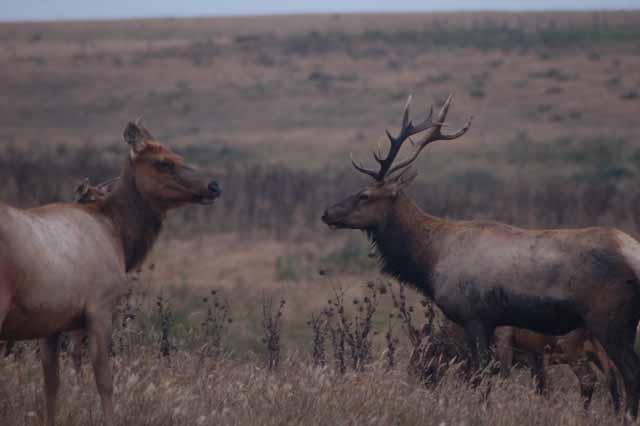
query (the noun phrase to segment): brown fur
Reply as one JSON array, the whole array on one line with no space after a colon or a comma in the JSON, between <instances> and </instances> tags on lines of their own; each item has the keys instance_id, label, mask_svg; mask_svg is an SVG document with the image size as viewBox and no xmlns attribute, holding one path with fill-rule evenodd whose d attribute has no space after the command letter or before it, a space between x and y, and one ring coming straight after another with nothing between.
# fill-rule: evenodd
<instances>
[{"instance_id":1,"label":"brown fur","mask_svg":"<svg viewBox=\"0 0 640 426\"><path fill-rule=\"evenodd\" d=\"M137 189L132 164L128 162L124 167L118 183L111 193L99 204L95 206L97 211L110 218L124 246L125 264L125 271L129 272L141 263L150 250L161 230L164 217L164 211L154 209L143 197Z\"/></svg>"},{"instance_id":2,"label":"brown fur","mask_svg":"<svg viewBox=\"0 0 640 426\"><path fill-rule=\"evenodd\" d=\"M640 243L616 229L597 227L580 229L528 230L494 222L454 221L435 217L423 212L403 191L412 179L411 175L382 176L367 170L378 181L327 209L321 219L331 227L358 229L365 231L379 252L383 271L413 286L430 297L448 318L463 327L473 358L478 366L486 365L490 338L497 326L513 326L551 335L562 335L583 327L602 345L624 379L628 413L636 418L640 391L640 361L633 348L636 326L640 317ZM450 102L449 98L423 143L417 144L419 151L431 140L429 135L438 133ZM402 143L402 138L391 139L390 155L398 150L396 144ZM411 122L405 113L401 135ZM388 167L388 160L379 163Z\"/></svg>"},{"instance_id":3,"label":"brown fur","mask_svg":"<svg viewBox=\"0 0 640 426\"><path fill-rule=\"evenodd\" d=\"M494 339L496 356L500 360L502 376L507 377L511 367L516 361L528 366L531 370L540 393L544 392L546 384L545 364L552 365L569 365L578 380L586 410L590 405L596 379L596 375L591 367L590 361L605 375L615 410L619 410L619 391L615 367L600 344L585 329L577 329L563 336L550 336L515 327L500 327L495 330Z\"/></svg>"},{"instance_id":4,"label":"brown fur","mask_svg":"<svg viewBox=\"0 0 640 426\"><path fill-rule=\"evenodd\" d=\"M615 367L600 344L585 329L578 329L562 336L547 335L516 327L497 327L491 340L495 356L500 362L500 370L503 377L508 377L514 365L524 365L529 368L536 383L537 391L542 395L546 389L546 365L569 365L578 380L585 410L590 406L597 376L591 365L592 362L604 375L608 385L615 411L619 409L619 399L620 391ZM438 334L445 337L450 343L459 344L464 342L465 336L463 328L450 321L444 320ZM419 364L421 347L417 347L411 357L408 370L411 375L420 375Z\"/></svg>"},{"instance_id":5,"label":"brown fur","mask_svg":"<svg viewBox=\"0 0 640 426\"><path fill-rule=\"evenodd\" d=\"M217 183L206 181L194 174L193 170L167 148L151 139L150 133L137 124L129 123L123 136L132 149L124 164L121 175L111 192L96 201L70 204L53 204L26 210L0 206L0 339L10 341L41 338L41 356L44 370L48 425L54 425L56 396L59 386L58 359L58 340L61 332L84 329L89 336L90 350L98 390L102 401L105 423L113 425L112 382L108 351L113 311L116 303L126 293L126 273L144 260L158 235L167 210L189 203L209 204L221 194Z\"/></svg>"},{"instance_id":6,"label":"brown fur","mask_svg":"<svg viewBox=\"0 0 640 426\"><path fill-rule=\"evenodd\" d=\"M86 179L74 190L74 202L81 204L86 204L98 202L104 200L113 189L113 188L117 183L119 179L115 178L104 182L96 186L91 185L88 179Z\"/></svg>"}]
</instances>

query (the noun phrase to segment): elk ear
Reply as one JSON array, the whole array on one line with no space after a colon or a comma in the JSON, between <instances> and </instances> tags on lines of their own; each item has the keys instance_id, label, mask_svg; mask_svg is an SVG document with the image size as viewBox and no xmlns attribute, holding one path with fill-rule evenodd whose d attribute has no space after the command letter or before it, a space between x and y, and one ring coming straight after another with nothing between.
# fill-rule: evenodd
<instances>
[{"instance_id":1,"label":"elk ear","mask_svg":"<svg viewBox=\"0 0 640 426\"><path fill-rule=\"evenodd\" d=\"M127 144L131 147L131 153L133 157L141 152L145 148L146 144L147 137L148 131L136 123L130 121L125 128L123 134L124 139Z\"/></svg>"},{"instance_id":2,"label":"elk ear","mask_svg":"<svg viewBox=\"0 0 640 426\"><path fill-rule=\"evenodd\" d=\"M74 202L78 202L84 199L84 198L87 194L89 190L89 179L85 177L84 181L79 184L74 191Z\"/></svg>"},{"instance_id":3,"label":"elk ear","mask_svg":"<svg viewBox=\"0 0 640 426\"><path fill-rule=\"evenodd\" d=\"M403 189L411 185L417 176L417 172L409 167L386 184L394 197Z\"/></svg>"}]
</instances>

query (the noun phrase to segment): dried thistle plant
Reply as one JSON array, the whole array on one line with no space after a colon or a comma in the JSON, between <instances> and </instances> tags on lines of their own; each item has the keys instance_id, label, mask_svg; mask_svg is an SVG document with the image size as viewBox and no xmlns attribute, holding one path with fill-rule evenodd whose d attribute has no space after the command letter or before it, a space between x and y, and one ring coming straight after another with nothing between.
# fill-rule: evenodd
<instances>
[{"instance_id":1,"label":"dried thistle plant","mask_svg":"<svg viewBox=\"0 0 640 426\"><path fill-rule=\"evenodd\" d=\"M136 329L133 325L141 315L143 302L146 298L146 292L135 292L131 286L125 296L120 302L116 309L118 319L114 322L114 326L112 342L112 355L118 353L121 355L135 351L139 346L143 339L143 331L140 329Z\"/></svg>"},{"instance_id":2,"label":"dried thistle plant","mask_svg":"<svg viewBox=\"0 0 640 426\"><path fill-rule=\"evenodd\" d=\"M346 337L345 329L343 325L344 311L344 291L334 289L334 296L326 302L328 306L322 311L327 320L327 326L331 339L332 344L335 368L343 375L346 371L346 366L345 345Z\"/></svg>"},{"instance_id":3,"label":"dried thistle plant","mask_svg":"<svg viewBox=\"0 0 640 426\"><path fill-rule=\"evenodd\" d=\"M436 324L436 311L432 301L426 298L421 299L420 303L422 310L424 321L422 326L418 326L414 307L408 303L405 286L400 284L396 293L391 283L380 285L386 288L390 295L394 309L393 316L400 321L401 328L408 338L413 349L408 368L410 375L417 377L425 384L435 384L439 382L449 368L456 363L463 363L466 368L469 357L466 347L461 339L455 335L451 326L445 326L446 323Z\"/></svg>"},{"instance_id":4,"label":"dried thistle plant","mask_svg":"<svg viewBox=\"0 0 640 426\"><path fill-rule=\"evenodd\" d=\"M311 352L313 365L316 367L322 367L326 366L327 360L325 343L328 331L327 328L327 318L325 314L316 315L312 313L310 320L306 323L311 327L313 336L312 343L312 350Z\"/></svg>"},{"instance_id":5,"label":"dried thistle plant","mask_svg":"<svg viewBox=\"0 0 640 426\"><path fill-rule=\"evenodd\" d=\"M156 307L159 320L160 334L160 355L165 358L170 362L172 352L174 352L176 348L174 344L172 343L170 335L173 324L175 319L169 303L169 299L161 294L156 299Z\"/></svg>"},{"instance_id":6,"label":"dried thistle plant","mask_svg":"<svg viewBox=\"0 0 640 426\"><path fill-rule=\"evenodd\" d=\"M233 321L231 315L231 311L230 304L217 290L213 289L208 297L203 297L203 302L207 307L206 316L201 325L201 333L205 340L205 342L201 349L201 356L211 358L216 360L221 358L224 352L223 339L228 327Z\"/></svg>"},{"instance_id":7,"label":"dried thistle plant","mask_svg":"<svg viewBox=\"0 0 640 426\"><path fill-rule=\"evenodd\" d=\"M425 298L422 303L425 308L425 326L430 327L426 331L424 327L420 328L415 324L414 311L413 306L409 305L406 296L405 287L401 282L397 295L393 288L392 283L384 284L382 281L379 285L380 292L388 290L393 306L396 312L396 317L400 320L402 330L404 331L412 345L415 349L420 343L423 332L430 332L431 324L433 318L432 311L429 312L430 303Z\"/></svg>"},{"instance_id":8,"label":"dried thistle plant","mask_svg":"<svg viewBox=\"0 0 640 426\"><path fill-rule=\"evenodd\" d=\"M274 311L273 304L273 299L269 298L265 298L262 304L263 318L262 322L263 334L262 342L266 345L266 364L268 369L272 370L277 368L280 363L281 349L282 315L286 302L283 298L279 302L278 306Z\"/></svg>"},{"instance_id":9,"label":"dried thistle plant","mask_svg":"<svg viewBox=\"0 0 640 426\"><path fill-rule=\"evenodd\" d=\"M377 291L372 283L366 283L367 293L362 300L355 297L352 301L354 312L352 319L347 313L344 300L345 292L341 289L334 289L334 296L328 300L328 307L322 312L327 319L327 325L331 338L333 348L335 367L342 373L346 372L347 362L347 348L350 361L350 367L356 371L363 371L365 366L372 361L372 339L375 332L373 325L373 317L377 309L379 302Z\"/></svg>"},{"instance_id":10,"label":"dried thistle plant","mask_svg":"<svg viewBox=\"0 0 640 426\"><path fill-rule=\"evenodd\" d=\"M397 352L399 343L399 339L394 336L394 332L396 315L392 311L388 317L387 330L385 334L386 348L385 355L387 371L393 369L397 364Z\"/></svg>"}]
</instances>

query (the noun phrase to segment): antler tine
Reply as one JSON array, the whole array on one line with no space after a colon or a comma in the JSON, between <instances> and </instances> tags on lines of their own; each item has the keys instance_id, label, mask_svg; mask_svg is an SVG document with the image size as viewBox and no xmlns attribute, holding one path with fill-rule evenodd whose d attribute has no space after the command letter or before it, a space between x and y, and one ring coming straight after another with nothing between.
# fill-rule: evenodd
<instances>
[{"instance_id":1,"label":"antler tine","mask_svg":"<svg viewBox=\"0 0 640 426\"><path fill-rule=\"evenodd\" d=\"M442 134L442 128L452 102L453 94L450 94L437 116L437 120L434 124L431 131L426 134L422 140L417 144L427 144L439 140L452 140L458 138L466 133L469 129L472 122L473 116L471 116L465 125L458 131L452 134Z\"/></svg>"},{"instance_id":2,"label":"antler tine","mask_svg":"<svg viewBox=\"0 0 640 426\"><path fill-rule=\"evenodd\" d=\"M388 130L385 131L390 143L389 151L385 159L380 158L380 155L375 155L376 159L380 164L380 168L376 180L382 181L389 171L401 147L406 139L431 127L433 124L431 119L432 115L432 110L430 113L425 120L424 120L415 127L410 118L410 106L412 99L412 94L408 98L404 108L402 119L401 129L396 137L392 136Z\"/></svg>"},{"instance_id":3,"label":"antler tine","mask_svg":"<svg viewBox=\"0 0 640 426\"><path fill-rule=\"evenodd\" d=\"M385 131L390 143L388 153L384 159L379 149L373 152L374 159L379 163L380 167L379 171L367 169L357 162L351 157L352 164L357 170L370 176L380 182L387 176L402 168L406 167L414 161L425 146L433 141L445 139L447 140L454 139L463 135L469 128L471 124L471 120L459 131L453 134L442 134L441 130L452 100L452 94L447 98L443 106L438 113L436 122L433 121L433 108L430 108L427 117L415 126L410 119L410 106L412 99L411 94L408 98L403 111L401 127L399 133L394 137L386 128ZM412 136L427 130L429 131L422 140L417 143L411 141L412 145L417 145L417 149L410 158L393 167L392 166L404 142Z\"/></svg>"},{"instance_id":4,"label":"antler tine","mask_svg":"<svg viewBox=\"0 0 640 426\"><path fill-rule=\"evenodd\" d=\"M409 114L410 106L412 99L412 94L410 94L405 104L404 110L403 111L403 115L401 131L407 128L412 127L410 122L409 119Z\"/></svg>"},{"instance_id":5,"label":"antler tine","mask_svg":"<svg viewBox=\"0 0 640 426\"><path fill-rule=\"evenodd\" d=\"M378 143L377 149L374 151L373 152L373 156L376 161L380 164L383 162L383 158L382 157L380 144Z\"/></svg>"},{"instance_id":6,"label":"antler tine","mask_svg":"<svg viewBox=\"0 0 640 426\"><path fill-rule=\"evenodd\" d=\"M378 180L378 174L377 172L373 170L367 169L354 160L352 153L350 153L350 156L351 162L354 168L359 171L370 176L375 179Z\"/></svg>"},{"instance_id":7,"label":"antler tine","mask_svg":"<svg viewBox=\"0 0 640 426\"><path fill-rule=\"evenodd\" d=\"M390 175L398 170L406 167L412 163L426 146L432 142L439 140L451 140L459 138L469 130L472 122L473 116L471 116L465 125L459 130L452 134L442 134L442 128L452 102L453 94L450 94L447 98L443 106L438 113L435 123L430 121L433 111L432 107L428 119L430 123L430 129L421 140L415 143L418 147L412 156L393 167L388 174Z\"/></svg>"},{"instance_id":8,"label":"antler tine","mask_svg":"<svg viewBox=\"0 0 640 426\"><path fill-rule=\"evenodd\" d=\"M434 124L432 120L433 112L433 107L429 107L429 113L425 120L416 126L414 126L414 130L413 134L415 134L423 131L426 130L431 127L435 125Z\"/></svg>"}]
</instances>

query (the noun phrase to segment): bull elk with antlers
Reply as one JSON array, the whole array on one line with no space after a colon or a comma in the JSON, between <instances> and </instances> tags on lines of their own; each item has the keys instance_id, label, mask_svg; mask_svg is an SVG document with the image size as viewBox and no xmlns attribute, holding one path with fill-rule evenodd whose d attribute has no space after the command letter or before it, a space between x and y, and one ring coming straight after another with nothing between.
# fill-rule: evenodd
<instances>
[{"instance_id":1,"label":"bull elk with antlers","mask_svg":"<svg viewBox=\"0 0 640 426\"><path fill-rule=\"evenodd\" d=\"M450 95L433 121L432 114L416 126L409 118L409 101L405 107L400 132L396 137L387 132L390 143L388 154L383 158L380 153L373 154L380 168L372 171L351 160L357 170L373 178L374 183L327 209L321 219L332 228L363 229L379 253L383 272L414 286L434 301L447 317L464 328L466 340L477 366L487 363L489 340L496 327L510 325L546 334L561 335L582 327L598 339L623 377L627 398L627 411L634 419L637 415L640 376L640 361L633 348L636 325L640 317L640 243L617 229L598 227L580 229L532 230L487 221L455 221L433 216L422 211L404 191L416 176L409 167L427 145L439 140L455 140L467 132L472 120L455 134L444 134L442 130L452 99ZM414 144L415 152L406 160L393 164L405 140L417 134L423 134Z\"/></svg>"},{"instance_id":2,"label":"bull elk with antlers","mask_svg":"<svg viewBox=\"0 0 640 426\"><path fill-rule=\"evenodd\" d=\"M217 183L199 176L183 159L155 140L147 130L138 123L128 123L123 135L130 148L119 177L110 192L97 202L52 204L25 210L0 205L0 340L42 339L40 349L44 374L48 426L54 424L57 393L59 386L58 343L60 332L85 329L88 334L95 379L102 404L105 424L113 425L112 376L108 353L114 306L126 292L126 273L142 262L159 234L166 211L187 204L211 204L222 193Z\"/></svg>"}]
</instances>

